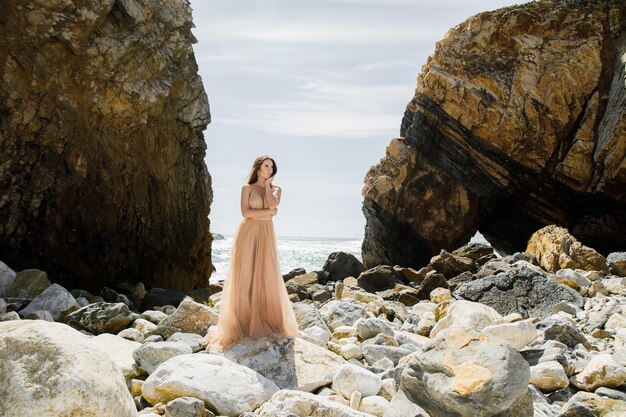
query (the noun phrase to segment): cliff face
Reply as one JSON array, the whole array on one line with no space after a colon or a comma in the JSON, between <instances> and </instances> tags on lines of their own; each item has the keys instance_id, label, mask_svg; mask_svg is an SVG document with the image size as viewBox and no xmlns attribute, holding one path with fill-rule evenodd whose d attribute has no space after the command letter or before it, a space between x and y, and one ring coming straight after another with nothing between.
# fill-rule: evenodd
<instances>
[{"instance_id":1,"label":"cliff face","mask_svg":"<svg viewBox=\"0 0 626 417\"><path fill-rule=\"evenodd\" d=\"M46 270L52 279L70 287L94 289L121 281L142 281L148 286L163 286L180 290L206 285L211 268L208 213L212 197L210 177L204 162L205 148L202 132L210 120L208 103L193 54L192 15L186 0L105 0L26 2L7 0L3 2L0 23L0 258L14 269L35 268Z\"/></svg>"},{"instance_id":2,"label":"cliff face","mask_svg":"<svg viewBox=\"0 0 626 417\"><path fill-rule=\"evenodd\" d=\"M523 250L530 235L544 225L556 223L566 227L581 241L602 251L626 248L626 101L625 78L626 56L626 6L620 1L583 1L543 1L476 15L449 31L419 74L415 96L408 105L401 126L401 138L393 139L383 159L369 171L365 179L363 209L367 222L362 256L366 267L382 264L422 265L441 249L453 249L463 244L479 229L495 247L506 252Z\"/></svg>"}]
</instances>

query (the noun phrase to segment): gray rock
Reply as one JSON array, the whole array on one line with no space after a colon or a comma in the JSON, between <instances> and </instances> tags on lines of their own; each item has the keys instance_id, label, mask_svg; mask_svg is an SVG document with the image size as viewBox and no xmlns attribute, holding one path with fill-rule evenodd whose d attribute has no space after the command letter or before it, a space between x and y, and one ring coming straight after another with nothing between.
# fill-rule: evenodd
<instances>
[{"instance_id":1,"label":"gray rock","mask_svg":"<svg viewBox=\"0 0 626 417\"><path fill-rule=\"evenodd\" d=\"M481 265L485 263L489 260L495 257L494 250L492 246L488 244L476 243L470 243L459 248L453 251L452 254L458 256L468 258L477 263Z\"/></svg>"},{"instance_id":2,"label":"gray rock","mask_svg":"<svg viewBox=\"0 0 626 417\"><path fill-rule=\"evenodd\" d=\"M393 267L385 265L380 265L365 271L360 274L357 279L357 285L367 291L372 293L389 289L393 289L395 285L404 283L402 274L394 269Z\"/></svg>"},{"instance_id":3,"label":"gray rock","mask_svg":"<svg viewBox=\"0 0 626 417\"><path fill-rule=\"evenodd\" d=\"M365 269L361 261L358 260L354 255L343 252L335 252L330 254L323 266L323 270L328 271L328 280L337 281L351 276L354 277L358 277Z\"/></svg>"},{"instance_id":4,"label":"gray rock","mask_svg":"<svg viewBox=\"0 0 626 417\"><path fill-rule=\"evenodd\" d=\"M322 306L319 312L326 320L330 324L336 323L349 326L353 325L359 318L363 318L367 316L366 308L363 304L342 300L331 300Z\"/></svg>"},{"instance_id":5,"label":"gray rock","mask_svg":"<svg viewBox=\"0 0 626 417\"><path fill-rule=\"evenodd\" d=\"M160 342L158 343L148 343L141 346L133 352L133 356L139 368L150 374L154 372L160 364L176 356L193 353L191 347L187 344L183 342Z\"/></svg>"},{"instance_id":6,"label":"gray rock","mask_svg":"<svg viewBox=\"0 0 626 417\"><path fill-rule=\"evenodd\" d=\"M152 309L156 306L163 306L170 305L176 307L180 304L185 297L185 295L181 293L161 288L152 288L146 294L142 301L142 310L147 310Z\"/></svg>"},{"instance_id":7,"label":"gray rock","mask_svg":"<svg viewBox=\"0 0 626 417\"><path fill-rule=\"evenodd\" d=\"M158 325L161 321L167 317L168 317L168 315L160 311L154 310L146 310L141 314L142 318L143 318L151 322L156 325Z\"/></svg>"},{"instance_id":8,"label":"gray rock","mask_svg":"<svg viewBox=\"0 0 626 417\"><path fill-rule=\"evenodd\" d=\"M7 288L12 284L16 277L16 273L2 261L0 261L0 297L4 296Z\"/></svg>"},{"instance_id":9,"label":"gray rock","mask_svg":"<svg viewBox=\"0 0 626 417\"><path fill-rule=\"evenodd\" d=\"M53 284L48 287L40 294L33 299L31 303L29 303L27 307L20 311L21 316L27 316L35 311L44 310L49 312L56 321L64 314L80 308L80 306L69 292L64 288L57 284Z\"/></svg>"},{"instance_id":10,"label":"gray rock","mask_svg":"<svg viewBox=\"0 0 626 417\"><path fill-rule=\"evenodd\" d=\"M566 345L571 348L574 348L576 344L581 343L588 346L587 340L582 332L574 325L557 315L553 315L537 323L537 329L543 332L544 338L547 340L556 340Z\"/></svg>"},{"instance_id":11,"label":"gray rock","mask_svg":"<svg viewBox=\"0 0 626 417\"><path fill-rule=\"evenodd\" d=\"M222 354L234 362L247 367L269 379L282 389L295 389L302 391L312 392L331 383L338 368L346 362L343 358L323 348L299 338L264 337L264 338L243 340Z\"/></svg>"},{"instance_id":12,"label":"gray rock","mask_svg":"<svg viewBox=\"0 0 626 417\"><path fill-rule=\"evenodd\" d=\"M562 407L562 412L565 417L574 417L615 416L622 416L626 415L626 402L618 400L607 398L591 393L580 391L570 398L568 402Z\"/></svg>"},{"instance_id":13,"label":"gray rock","mask_svg":"<svg viewBox=\"0 0 626 417\"><path fill-rule=\"evenodd\" d=\"M581 309L577 306L573 304L566 302L562 301L552 306L552 314L557 314L557 313L562 311L572 315L572 316L576 316L576 315Z\"/></svg>"},{"instance_id":14,"label":"gray rock","mask_svg":"<svg viewBox=\"0 0 626 417\"><path fill-rule=\"evenodd\" d=\"M530 366L534 366L540 363L555 361L562 365L566 371L570 367L568 359L567 360L565 349L561 349L556 347L550 347L552 348L538 349L525 349L519 352L529 364Z\"/></svg>"},{"instance_id":15,"label":"gray rock","mask_svg":"<svg viewBox=\"0 0 626 417\"><path fill-rule=\"evenodd\" d=\"M401 347L380 345L363 345L362 348L363 355L365 359L368 363L373 364L381 359L386 358L390 359L393 363L394 366L398 364L399 360L408 355L412 353L410 350Z\"/></svg>"},{"instance_id":16,"label":"gray rock","mask_svg":"<svg viewBox=\"0 0 626 417\"><path fill-rule=\"evenodd\" d=\"M626 402L626 392L618 390L619 389L613 389L605 387L601 387L595 390L595 394L609 398Z\"/></svg>"},{"instance_id":17,"label":"gray rock","mask_svg":"<svg viewBox=\"0 0 626 417\"><path fill-rule=\"evenodd\" d=\"M612 274L623 277L626 277L626 252L615 252L608 255L607 259L609 266L609 270Z\"/></svg>"},{"instance_id":18,"label":"gray rock","mask_svg":"<svg viewBox=\"0 0 626 417\"><path fill-rule=\"evenodd\" d=\"M295 303L293 306L294 314L295 314L298 325L301 330L307 329L313 327L317 327L331 334L331 332L317 307L313 304L299 303Z\"/></svg>"},{"instance_id":19,"label":"gray rock","mask_svg":"<svg viewBox=\"0 0 626 417\"><path fill-rule=\"evenodd\" d=\"M135 342L142 343L145 339L143 334L138 330L134 328L127 328L118 333L117 336L118 336L127 340L133 341Z\"/></svg>"},{"instance_id":20,"label":"gray rock","mask_svg":"<svg viewBox=\"0 0 626 417\"><path fill-rule=\"evenodd\" d=\"M562 416L561 411L561 407L555 405L544 403L534 403L534 417L558 417Z\"/></svg>"},{"instance_id":21,"label":"gray rock","mask_svg":"<svg viewBox=\"0 0 626 417\"><path fill-rule=\"evenodd\" d=\"M25 319L34 320L41 320L45 321L54 322L54 318L50 312L45 310L38 310L32 312L26 316L25 315Z\"/></svg>"},{"instance_id":22,"label":"gray rock","mask_svg":"<svg viewBox=\"0 0 626 417\"><path fill-rule=\"evenodd\" d=\"M114 304L103 302L98 302L81 308L69 314L67 318L67 323L76 328L81 330L85 330L94 334L109 333L117 334L122 330L127 327L135 320L135 316L124 303L119 303Z\"/></svg>"},{"instance_id":23,"label":"gray rock","mask_svg":"<svg viewBox=\"0 0 626 417\"><path fill-rule=\"evenodd\" d=\"M171 335L167 340L169 342L182 342L188 345L192 349L193 353L199 352L203 348L201 344L202 336L192 333L186 333L178 332Z\"/></svg>"},{"instance_id":24,"label":"gray rock","mask_svg":"<svg viewBox=\"0 0 626 417\"><path fill-rule=\"evenodd\" d=\"M18 298L27 298L32 299L41 293L52 284L48 278L46 272L36 269L26 269L16 273L16 277L6 288L4 294L5 297Z\"/></svg>"},{"instance_id":25,"label":"gray rock","mask_svg":"<svg viewBox=\"0 0 626 417\"><path fill-rule=\"evenodd\" d=\"M204 402L199 399L191 397L180 397L168 402L165 407L165 417L199 417L204 415Z\"/></svg>"},{"instance_id":26,"label":"gray rock","mask_svg":"<svg viewBox=\"0 0 626 417\"><path fill-rule=\"evenodd\" d=\"M300 300L310 299L311 297L307 290L305 286L297 282L293 278L285 283L285 286L289 295L297 295Z\"/></svg>"},{"instance_id":27,"label":"gray rock","mask_svg":"<svg viewBox=\"0 0 626 417\"><path fill-rule=\"evenodd\" d=\"M305 269L303 268L296 268L288 273L283 275L283 279L285 282L297 276L302 275L307 273Z\"/></svg>"},{"instance_id":28,"label":"gray rock","mask_svg":"<svg viewBox=\"0 0 626 417\"><path fill-rule=\"evenodd\" d=\"M185 298L180 304L174 313L160 321L156 328L155 333L167 338L176 332L193 333L198 334L203 336L211 325L217 324L218 318L218 314L214 309L203 304L197 303L189 298Z\"/></svg>"},{"instance_id":29,"label":"gray rock","mask_svg":"<svg viewBox=\"0 0 626 417\"><path fill-rule=\"evenodd\" d=\"M162 342L165 340L159 335L152 335L147 337L146 337L144 341L144 344L151 343L155 343Z\"/></svg>"},{"instance_id":30,"label":"gray rock","mask_svg":"<svg viewBox=\"0 0 626 417\"><path fill-rule=\"evenodd\" d=\"M112 289L108 287L103 287L100 294L104 301L111 303L115 303L122 302L130 308L134 307L132 303L126 295L119 293Z\"/></svg>"},{"instance_id":31,"label":"gray rock","mask_svg":"<svg viewBox=\"0 0 626 417\"><path fill-rule=\"evenodd\" d=\"M434 416L460 417L471 416L494 416L515 410L530 408L532 415L532 400L527 388L530 377L529 366L520 354L508 344L497 340L484 340L477 331L458 329L445 329L433 341L424 352L411 354L404 362L407 366L402 375L399 389L405 392L408 398ZM528 410L520 415L527 415Z\"/></svg>"},{"instance_id":32,"label":"gray rock","mask_svg":"<svg viewBox=\"0 0 626 417\"><path fill-rule=\"evenodd\" d=\"M355 325L357 330L357 335L360 340L364 340L369 339L381 333L386 334L390 336L394 336L394 331L392 327L388 325L385 321L379 319L373 318L363 318L356 321Z\"/></svg>"},{"instance_id":33,"label":"gray rock","mask_svg":"<svg viewBox=\"0 0 626 417\"><path fill-rule=\"evenodd\" d=\"M17 312L13 311L8 312L3 314L0 314L0 322L8 321L21 320Z\"/></svg>"},{"instance_id":34,"label":"gray rock","mask_svg":"<svg viewBox=\"0 0 626 417\"><path fill-rule=\"evenodd\" d=\"M83 297L79 297L75 299L77 303L80 307L82 307L86 306L90 304L89 300Z\"/></svg>"},{"instance_id":35,"label":"gray rock","mask_svg":"<svg viewBox=\"0 0 626 417\"><path fill-rule=\"evenodd\" d=\"M510 271L497 274L461 284L454 292L454 297L481 303L492 307L497 310L500 314L505 315L516 312L521 314L524 318L533 317L545 318L552 314L552 307L560 302L565 301L581 307L583 303L582 297L577 292L570 288L553 282L532 265L519 260Z\"/></svg>"},{"instance_id":36,"label":"gray rock","mask_svg":"<svg viewBox=\"0 0 626 417\"><path fill-rule=\"evenodd\" d=\"M432 291L437 288L448 288L448 284L443 274L430 273L432 274L427 274L420 287L416 295L418 299L423 300L429 300Z\"/></svg>"},{"instance_id":37,"label":"gray rock","mask_svg":"<svg viewBox=\"0 0 626 417\"><path fill-rule=\"evenodd\" d=\"M7 302L2 298L0 298L0 314L2 314L6 313L7 309Z\"/></svg>"}]
</instances>

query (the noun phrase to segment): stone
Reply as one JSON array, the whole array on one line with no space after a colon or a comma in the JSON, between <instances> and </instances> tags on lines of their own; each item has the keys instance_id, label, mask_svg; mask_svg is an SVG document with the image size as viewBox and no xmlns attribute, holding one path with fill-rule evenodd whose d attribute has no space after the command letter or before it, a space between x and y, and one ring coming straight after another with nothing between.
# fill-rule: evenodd
<instances>
[{"instance_id":1,"label":"stone","mask_svg":"<svg viewBox=\"0 0 626 417\"><path fill-rule=\"evenodd\" d=\"M567 403L563 405L562 409L564 417L575 416L573 417L584 416L588 416L619 417L626 414L626 402L619 400L604 398L588 392L580 391L571 397Z\"/></svg>"},{"instance_id":2,"label":"stone","mask_svg":"<svg viewBox=\"0 0 626 417\"><path fill-rule=\"evenodd\" d=\"M282 389L296 389L302 391L312 392L331 383L338 368L346 362L342 357L314 344L299 338L266 337L257 339L244 339L222 354L228 359L255 371L272 381Z\"/></svg>"},{"instance_id":3,"label":"stone","mask_svg":"<svg viewBox=\"0 0 626 417\"><path fill-rule=\"evenodd\" d=\"M164 313L160 311L154 310L147 310L140 314L142 318L151 322L156 325L158 325L163 319L167 317L167 314Z\"/></svg>"},{"instance_id":4,"label":"stone","mask_svg":"<svg viewBox=\"0 0 626 417\"><path fill-rule=\"evenodd\" d=\"M420 287L418 291L417 297L422 300L429 300L431 292L437 288L441 287L445 288L448 286L447 282L445 278L442 274L432 273L427 274Z\"/></svg>"},{"instance_id":5,"label":"stone","mask_svg":"<svg viewBox=\"0 0 626 417\"><path fill-rule=\"evenodd\" d=\"M161 364L145 381L142 388L142 395L150 404L167 403L175 398L186 397L193 397L203 401L209 409L220 415L235 416L245 412L251 412L269 400L271 396L279 390L275 384L261 375L246 367L232 362L222 356L205 353L176 356Z\"/></svg>"},{"instance_id":6,"label":"stone","mask_svg":"<svg viewBox=\"0 0 626 417\"><path fill-rule=\"evenodd\" d=\"M493 247L491 245L482 243L469 243L453 251L452 255L471 259L475 263L483 264L495 256Z\"/></svg>"},{"instance_id":7,"label":"stone","mask_svg":"<svg viewBox=\"0 0 626 417\"><path fill-rule=\"evenodd\" d=\"M296 416L319 417L371 417L371 415L352 409L348 406L332 400L309 393L291 390L282 390L273 395L271 399L260 407L255 413L259 417Z\"/></svg>"},{"instance_id":8,"label":"stone","mask_svg":"<svg viewBox=\"0 0 626 417\"><path fill-rule=\"evenodd\" d=\"M148 337L154 334L158 326L149 321L142 318L138 318L132 323L131 328L140 331L144 338Z\"/></svg>"},{"instance_id":9,"label":"stone","mask_svg":"<svg viewBox=\"0 0 626 417\"><path fill-rule=\"evenodd\" d=\"M362 396L361 392L357 391L353 391L351 395L349 400L349 404L350 408L357 409L359 409L359 405L361 401L362 397Z\"/></svg>"},{"instance_id":10,"label":"stone","mask_svg":"<svg viewBox=\"0 0 626 417\"><path fill-rule=\"evenodd\" d=\"M549 340L556 340L566 345L571 348L574 348L578 343L587 344L587 340L582 332L573 324L557 315L554 315L541 321L536 325L538 330L542 331L544 339Z\"/></svg>"},{"instance_id":11,"label":"stone","mask_svg":"<svg viewBox=\"0 0 626 417\"><path fill-rule=\"evenodd\" d=\"M607 260L593 249L583 245L564 228L555 225L551 225L543 228L534 233L529 240L526 251L537 258L543 267L550 271L555 272L565 268L580 269L587 271L599 271L608 272L608 267Z\"/></svg>"},{"instance_id":12,"label":"stone","mask_svg":"<svg viewBox=\"0 0 626 417\"><path fill-rule=\"evenodd\" d=\"M363 357L363 353L361 349L358 345L352 343L341 345L340 352L342 357L347 360L353 359L353 358L358 360Z\"/></svg>"},{"instance_id":13,"label":"stone","mask_svg":"<svg viewBox=\"0 0 626 417\"><path fill-rule=\"evenodd\" d=\"M117 335L118 336L127 340L134 341L139 343L143 342L145 338L143 334L138 330L134 328L128 328L119 332Z\"/></svg>"},{"instance_id":14,"label":"stone","mask_svg":"<svg viewBox=\"0 0 626 417\"><path fill-rule=\"evenodd\" d=\"M217 324L218 314L214 309L203 304L198 303L186 297L179 305L175 312L167 317L160 321L156 328L155 333L167 338L177 332L193 333L201 335L205 334L209 326Z\"/></svg>"},{"instance_id":15,"label":"stone","mask_svg":"<svg viewBox=\"0 0 626 417\"><path fill-rule=\"evenodd\" d=\"M293 306L294 312L299 328L303 331L307 329L315 327L321 329L330 335L330 330L329 328L317 307L313 304L296 303L291 306Z\"/></svg>"},{"instance_id":16,"label":"stone","mask_svg":"<svg viewBox=\"0 0 626 417\"><path fill-rule=\"evenodd\" d=\"M0 261L0 297L5 296L5 292L7 288L13 283L16 277L16 273L7 265L4 262Z\"/></svg>"},{"instance_id":17,"label":"stone","mask_svg":"<svg viewBox=\"0 0 626 417\"><path fill-rule=\"evenodd\" d=\"M204 348L201 344L202 336L198 335L194 333L186 333L178 332L171 335L166 341L169 342L181 342L186 344L192 349L193 353L198 352Z\"/></svg>"},{"instance_id":18,"label":"stone","mask_svg":"<svg viewBox=\"0 0 626 417\"><path fill-rule=\"evenodd\" d=\"M121 302L125 304L130 308L134 308L129 298L125 295L119 293L109 287L105 287L101 289L100 295L104 301L111 303L116 303Z\"/></svg>"},{"instance_id":19,"label":"stone","mask_svg":"<svg viewBox=\"0 0 626 417\"><path fill-rule=\"evenodd\" d=\"M567 268L556 271L556 276L550 277L556 282L563 285L566 285L577 290L581 288L591 286L591 281L586 278L581 274L574 270Z\"/></svg>"},{"instance_id":20,"label":"stone","mask_svg":"<svg viewBox=\"0 0 626 417\"><path fill-rule=\"evenodd\" d=\"M98 302L81 308L71 313L67 317L68 324L81 330L85 330L94 334L109 333L117 334L133 322L135 318L126 305L122 303L113 304L104 302Z\"/></svg>"},{"instance_id":21,"label":"stone","mask_svg":"<svg viewBox=\"0 0 626 417\"><path fill-rule=\"evenodd\" d=\"M145 371L146 373L151 374L157 369L159 365L173 357L181 355L192 354L192 349L187 343L181 342L159 342L157 343L148 343L139 347L133 352L133 356L139 368Z\"/></svg>"},{"instance_id":22,"label":"stone","mask_svg":"<svg viewBox=\"0 0 626 417\"><path fill-rule=\"evenodd\" d=\"M613 252L607 256L607 261L609 265L609 271L613 274L622 277L626 277L626 252Z\"/></svg>"},{"instance_id":23,"label":"stone","mask_svg":"<svg viewBox=\"0 0 626 417\"><path fill-rule=\"evenodd\" d=\"M452 328L465 328L477 330L481 330L488 326L501 323L503 317L494 309L486 305L468 301L460 300L454 302L448 307L446 315L437 322L430 335L431 338L435 337L440 332L445 329Z\"/></svg>"},{"instance_id":24,"label":"stone","mask_svg":"<svg viewBox=\"0 0 626 417\"><path fill-rule=\"evenodd\" d=\"M517 261L511 270L461 284L454 292L455 297L484 304L493 307L502 315L517 312L526 317L532 317L545 318L552 314L552 306L564 301L582 308L582 297L575 290L556 283L548 278L531 265L523 261Z\"/></svg>"},{"instance_id":25,"label":"stone","mask_svg":"<svg viewBox=\"0 0 626 417\"><path fill-rule=\"evenodd\" d=\"M393 397L397 394L396 381L392 378L386 378L382 380L382 385L380 390L378 394L389 401L392 401Z\"/></svg>"},{"instance_id":26,"label":"stone","mask_svg":"<svg viewBox=\"0 0 626 417\"><path fill-rule=\"evenodd\" d=\"M368 363L373 364L381 359L386 358L390 360L395 366L403 358L409 355L411 351L407 349L402 347L379 345L363 345L362 350L364 358Z\"/></svg>"},{"instance_id":27,"label":"stone","mask_svg":"<svg viewBox=\"0 0 626 417\"><path fill-rule=\"evenodd\" d=\"M142 310L146 310L155 309L156 306L161 307L169 305L176 307L185 299L185 295L176 291L155 287L157 288L151 288L145 295L142 300Z\"/></svg>"},{"instance_id":28,"label":"stone","mask_svg":"<svg viewBox=\"0 0 626 417\"><path fill-rule=\"evenodd\" d=\"M394 336L394 330L384 321L379 319L373 318L362 318L355 322L356 329L356 333L359 339L360 340L364 340L369 339L381 333L391 336Z\"/></svg>"},{"instance_id":29,"label":"stone","mask_svg":"<svg viewBox=\"0 0 626 417\"><path fill-rule=\"evenodd\" d=\"M0 314L0 322L17 320L21 320L17 312L13 311L3 314Z\"/></svg>"},{"instance_id":30,"label":"stone","mask_svg":"<svg viewBox=\"0 0 626 417\"><path fill-rule=\"evenodd\" d=\"M398 284L402 284L403 276L391 266L385 265L381 265L367 270L363 272L358 276L357 281L358 286L371 293L372 293L389 289L393 289Z\"/></svg>"},{"instance_id":31,"label":"stone","mask_svg":"<svg viewBox=\"0 0 626 417\"><path fill-rule=\"evenodd\" d=\"M302 330L305 335L318 342L319 342L320 346L324 346L330 339L330 334L328 331L317 326L306 328Z\"/></svg>"},{"instance_id":32,"label":"stone","mask_svg":"<svg viewBox=\"0 0 626 417\"><path fill-rule=\"evenodd\" d=\"M343 325L352 326L358 319L367 317L366 309L362 304L341 300L331 300L322 306L319 311L322 317L324 317L328 323L338 323L338 325Z\"/></svg>"},{"instance_id":33,"label":"stone","mask_svg":"<svg viewBox=\"0 0 626 417\"><path fill-rule=\"evenodd\" d=\"M34 298L28 306L20 311L20 312L24 317L38 310L44 310L49 312L56 321L63 316L72 311L79 309L80 305L76 301L72 295L64 288L57 284L53 284L48 287L40 294Z\"/></svg>"},{"instance_id":34,"label":"stone","mask_svg":"<svg viewBox=\"0 0 626 417\"><path fill-rule=\"evenodd\" d=\"M581 390L588 391L593 391L600 387L614 388L618 387L626 382L626 367L620 364L613 359L612 355L605 353L600 353L595 355L583 370L570 378L570 383Z\"/></svg>"},{"instance_id":35,"label":"stone","mask_svg":"<svg viewBox=\"0 0 626 417\"><path fill-rule=\"evenodd\" d=\"M133 379L146 375L137 366L132 353L142 345L137 342L125 339L119 336L105 333L93 337L89 338L85 343L105 352L109 357L121 371L128 385Z\"/></svg>"},{"instance_id":36,"label":"stone","mask_svg":"<svg viewBox=\"0 0 626 417\"><path fill-rule=\"evenodd\" d=\"M430 300L435 303L438 303L446 301L450 301L452 298L451 294L449 289L440 287L437 287L430 292L429 297Z\"/></svg>"},{"instance_id":37,"label":"stone","mask_svg":"<svg viewBox=\"0 0 626 417\"><path fill-rule=\"evenodd\" d=\"M624 42L611 40L620 33L624 14L619 5L612 3L558 1L530 3L479 14L469 18L446 33L418 75L413 97L406 106L398 137L391 140L381 161L367 172L362 189L363 210L366 220L362 257L365 267L397 264L418 269L442 249L448 250L463 245L479 230L501 254L525 250L530 235L545 225L558 224L566 225L577 239L603 253L626 248L625 223L626 201L623 197L626 148L623 138L626 133L626 117L624 111ZM560 76L546 78L545 62L551 62L550 72ZM610 30L603 29L609 16L615 20Z\"/></svg>"},{"instance_id":38,"label":"stone","mask_svg":"<svg viewBox=\"0 0 626 417\"><path fill-rule=\"evenodd\" d=\"M3 382L0 386L0 416L28 416L35 415L45 417L78 415L88 417L106 416L115 417L131 417L137 414L134 402L128 390L121 370L105 352L92 344L89 337L64 324L25 320L0 323L0 378Z\"/></svg>"},{"instance_id":39,"label":"stone","mask_svg":"<svg viewBox=\"0 0 626 417\"><path fill-rule=\"evenodd\" d=\"M337 282L335 285L335 299L346 299L351 298L364 303L382 303L383 299L378 295L370 293L357 286L356 279L353 285L347 283L348 279L344 279L344 282Z\"/></svg>"},{"instance_id":40,"label":"stone","mask_svg":"<svg viewBox=\"0 0 626 417\"><path fill-rule=\"evenodd\" d=\"M615 331L626 328L626 316L618 313L613 313L608 319L604 325L604 330Z\"/></svg>"},{"instance_id":41,"label":"stone","mask_svg":"<svg viewBox=\"0 0 626 417\"><path fill-rule=\"evenodd\" d=\"M360 402L358 409L359 411L379 417L383 417L384 413L389 407L390 402L386 399L380 396L375 395L375 396L364 397Z\"/></svg>"},{"instance_id":42,"label":"stone","mask_svg":"<svg viewBox=\"0 0 626 417\"><path fill-rule=\"evenodd\" d=\"M573 304L565 302L562 301L552 306L552 314L556 314L561 311L565 312L573 316L575 316L581 309L577 306Z\"/></svg>"},{"instance_id":43,"label":"stone","mask_svg":"<svg viewBox=\"0 0 626 417\"><path fill-rule=\"evenodd\" d=\"M495 415L515 409L528 393L527 386L530 379L529 365L518 352L507 343L482 337L477 331L458 328L450 328L442 331L424 351L411 354L404 363L408 366L402 374L399 389L403 391L409 399L424 409L431 415L442 415L458 417L473 415Z\"/></svg>"},{"instance_id":44,"label":"stone","mask_svg":"<svg viewBox=\"0 0 626 417\"><path fill-rule=\"evenodd\" d=\"M204 417L204 402L199 399L191 397L181 397L172 400L165 405L165 417Z\"/></svg>"},{"instance_id":45,"label":"stone","mask_svg":"<svg viewBox=\"0 0 626 417\"><path fill-rule=\"evenodd\" d=\"M379 392L382 386L382 379L377 375L363 368L349 364L345 364L338 369L333 379L332 386L333 390L349 400L353 392L357 391L361 393L363 397L375 395Z\"/></svg>"},{"instance_id":46,"label":"stone","mask_svg":"<svg viewBox=\"0 0 626 417\"><path fill-rule=\"evenodd\" d=\"M435 256L430 260L430 264L434 270L444 275L447 280L465 272L474 272L476 269L476 265L472 259L450 253L442 249L439 255Z\"/></svg>"},{"instance_id":47,"label":"stone","mask_svg":"<svg viewBox=\"0 0 626 417\"><path fill-rule=\"evenodd\" d=\"M8 23L2 27L3 51L10 58L2 60L1 109L5 122L0 160L6 161L0 175L2 207L0 213L3 225L0 235L0 258L15 268L36 265L66 288L81 287L92 291L134 278L141 278L147 287L163 287L184 291L208 282L211 264L211 240L208 215L212 196L210 177L204 161L206 146L202 132L210 120L208 101L193 53L192 10L186 1L174 0L154 9L149 3L127 0L90 1L76 4L55 0L22 7L16 3L2 9Z\"/></svg>"},{"instance_id":48,"label":"stone","mask_svg":"<svg viewBox=\"0 0 626 417\"><path fill-rule=\"evenodd\" d=\"M343 252L333 252L328 257L323 266L323 270L327 271L329 275L327 280L334 281L338 281L350 276L354 277L358 277L364 270L363 264L354 255Z\"/></svg>"},{"instance_id":49,"label":"stone","mask_svg":"<svg viewBox=\"0 0 626 417\"><path fill-rule=\"evenodd\" d=\"M512 345L515 349L520 350L531 343L538 338L539 334L531 319L524 320L511 323L498 324L489 326L482 329L484 333L492 337L496 337Z\"/></svg>"},{"instance_id":50,"label":"stone","mask_svg":"<svg viewBox=\"0 0 626 417\"><path fill-rule=\"evenodd\" d=\"M400 389L394 396L390 402L389 406L383 415L383 417L431 417L425 410L407 398L406 394Z\"/></svg>"},{"instance_id":51,"label":"stone","mask_svg":"<svg viewBox=\"0 0 626 417\"><path fill-rule=\"evenodd\" d=\"M615 389L608 388L604 387L601 387L595 390L595 394L613 399L617 400L624 401L626 402L626 393L622 391Z\"/></svg>"},{"instance_id":52,"label":"stone","mask_svg":"<svg viewBox=\"0 0 626 417\"><path fill-rule=\"evenodd\" d=\"M33 299L43 292L47 288L52 284L50 281L46 272L36 269L25 269L16 273L16 278L5 288L4 297L19 298L26 298Z\"/></svg>"},{"instance_id":53,"label":"stone","mask_svg":"<svg viewBox=\"0 0 626 417\"><path fill-rule=\"evenodd\" d=\"M565 388L569 385L569 380L561 364L556 361L546 361L538 364L530 368L530 383L535 386L543 392L553 392Z\"/></svg>"},{"instance_id":54,"label":"stone","mask_svg":"<svg viewBox=\"0 0 626 417\"><path fill-rule=\"evenodd\" d=\"M294 269L288 273L283 275L283 278L284 282L285 282L297 276L306 274L307 273L305 269L303 268L298 268Z\"/></svg>"}]
</instances>

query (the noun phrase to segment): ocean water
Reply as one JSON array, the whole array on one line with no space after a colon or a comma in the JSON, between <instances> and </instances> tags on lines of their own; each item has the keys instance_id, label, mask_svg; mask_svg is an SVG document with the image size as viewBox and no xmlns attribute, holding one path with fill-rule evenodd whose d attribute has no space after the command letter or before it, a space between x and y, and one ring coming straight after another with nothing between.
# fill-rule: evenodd
<instances>
[{"instance_id":1,"label":"ocean water","mask_svg":"<svg viewBox=\"0 0 626 417\"><path fill-rule=\"evenodd\" d=\"M341 251L349 253L361 260L361 248L362 240L354 238L323 238L301 237L277 237L278 255L282 274L286 274L296 268L304 268L308 272L322 269L323 264L331 253ZM211 276L211 282L223 280L227 275L230 259L230 254L234 235L224 235L225 240L214 240L212 246L212 260L216 269Z\"/></svg>"}]
</instances>

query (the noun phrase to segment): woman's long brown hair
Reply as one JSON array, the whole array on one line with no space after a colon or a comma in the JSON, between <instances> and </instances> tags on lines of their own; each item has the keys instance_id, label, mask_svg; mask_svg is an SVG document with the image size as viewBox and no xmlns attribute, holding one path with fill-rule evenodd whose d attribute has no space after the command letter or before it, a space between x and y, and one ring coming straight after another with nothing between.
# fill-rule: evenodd
<instances>
[{"instance_id":1,"label":"woman's long brown hair","mask_svg":"<svg viewBox=\"0 0 626 417\"><path fill-rule=\"evenodd\" d=\"M258 178L258 172L261 166L265 160L271 160L273 164L273 172L272 177L277 173L277 167L276 163L272 157L265 155L256 158L252 166L251 172L248 177L248 184L253 184L257 182Z\"/></svg>"}]
</instances>

